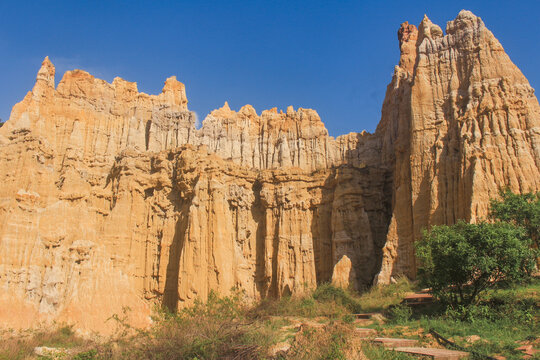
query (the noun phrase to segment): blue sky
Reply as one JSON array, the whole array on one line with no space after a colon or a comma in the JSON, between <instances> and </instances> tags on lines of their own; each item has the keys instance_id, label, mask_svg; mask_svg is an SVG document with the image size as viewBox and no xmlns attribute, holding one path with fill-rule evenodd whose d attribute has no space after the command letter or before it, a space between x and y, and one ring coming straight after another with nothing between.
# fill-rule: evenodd
<instances>
[{"instance_id":1,"label":"blue sky","mask_svg":"<svg viewBox=\"0 0 540 360\"><path fill-rule=\"evenodd\" d=\"M0 5L0 118L6 120L12 108L32 87L42 59L48 54L57 69L57 83L66 70L80 68L110 82L116 76L138 83L139 91L155 94L160 92L166 77L173 75L186 84L190 110L196 111L200 119L226 101L236 110L249 102L259 111L273 107L284 109L289 105L317 109L332 136L364 129L373 132L380 118L380 111L386 88L399 57L396 30L404 20L418 25L425 13L444 29L447 21L452 19L465 7L481 17L534 87L540 86L540 30L540 1L447 1L443 2L382 0L376 1L138 1L2 1Z\"/></svg>"}]
</instances>

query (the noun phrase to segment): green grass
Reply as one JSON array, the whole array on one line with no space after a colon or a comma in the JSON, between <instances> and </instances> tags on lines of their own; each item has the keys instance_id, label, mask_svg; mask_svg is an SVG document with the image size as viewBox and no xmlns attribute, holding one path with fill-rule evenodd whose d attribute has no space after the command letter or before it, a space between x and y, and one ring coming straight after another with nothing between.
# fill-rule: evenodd
<instances>
[{"instance_id":1,"label":"green grass","mask_svg":"<svg viewBox=\"0 0 540 360\"><path fill-rule=\"evenodd\" d=\"M334 319L342 319L347 321L346 316L351 314L365 312L383 312L393 305L399 304L407 292L415 291L414 284L407 279L403 277L398 279L395 284L376 286L361 294L350 290L335 287L330 284L322 284L313 292L301 297L293 297L289 296L276 300L270 299L264 300L253 308L252 314L271 316L292 316L312 318L317 317L328 317Z\"/></svg>"},{"instance_id":2,"label":"green grass","mask_svg":"<svg viewBox=\"0 0 540 360\"><path fill-rule=\"evenodd\" d=\"M253 316L287 316L311 318L318 317L326 317L332 319L340 319L347 315L361 311L361 306L357 294L351 291L338 288L328 284L323 284L314 291L303 296L297 296L295 297L287 296L277 300L273 299L268 299L264 300L253 308L250 313Z\"/></svg>"},{"instance_id":3,"label":"green grass","mask_svg":"<svg viewBox=\"0 0 540 360\"><path fill-rule=\"evenodd\" d=\"M358 301L360 308L365 312L383 312L393 305L399 304L407 293L417 291L416 285L404 277L397 278L396 284L382 285L377 285L371 288L367 291L359 296Z\"/></svg>"},{"instance_id":4,"label":"green grass","mask_svg":"<svg viewBox=\"0 0 540 360\"><path fill-rule=\"evenodd\" d=\"M435 343L426 333L431 329L470 351L486 355L503 355L509 360L522 358L523 354L514 349L520 346L520 342L537 339L540 334L540 311L538 305L539 300L540 280L535 279L531 283L511 288L499 290L490 290L482 299L479 305L456 309L446 309L439 305L435 305L417 310L409 318L396 316L384 325L377 324L372 326L387 336L401 336L405 335L409 338L417 338L426 343ZM473 335L480 336L480 340L472 342L466 339Z\"/></svg>"}]
</instances>

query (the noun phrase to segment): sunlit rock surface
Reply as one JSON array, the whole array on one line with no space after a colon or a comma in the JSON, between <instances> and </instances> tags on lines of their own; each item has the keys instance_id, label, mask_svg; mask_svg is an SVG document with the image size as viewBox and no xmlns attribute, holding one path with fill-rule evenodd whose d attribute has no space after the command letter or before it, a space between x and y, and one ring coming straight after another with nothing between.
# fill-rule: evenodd
<instances>
[{"instance_id":1,"label":"sunlit rock surface","mask_svg":"<svg viewBox=\"0 0 540 360\"><path fill-rule=\"evenodd\" d=\"M489 201L503 185L517 192L540 191L540 109L532 88L479 17L465 10L446 26L446 35L426 17L418 27L404 22L398 33L401 55L383 105L381 121L375 134L355 133L332 138L315 110L307 109L266 110L259 114L248 104L236 112L226 105L210 113L199 130L195 128L195 113L189 112L185 86L173 77L167 79L160 95L139 93L136 84L117 78L110 84L80 70L67 72L55 88L55 69L47 57L43 63L32 91L14 108L10 118L0 129L0 222L0 321L7 326L27 327L41 320L73 321L80 329L108 331L115 325L105 320L127 306L133 324L148 324L153 305L175 309L205 298L212 290L225 295L238 286L252 299L300 294L324 282L361 289L376 282L388 282L393 275L416 275L413 243L429 225L485 218Z\"/></svg>"}]
</instances>

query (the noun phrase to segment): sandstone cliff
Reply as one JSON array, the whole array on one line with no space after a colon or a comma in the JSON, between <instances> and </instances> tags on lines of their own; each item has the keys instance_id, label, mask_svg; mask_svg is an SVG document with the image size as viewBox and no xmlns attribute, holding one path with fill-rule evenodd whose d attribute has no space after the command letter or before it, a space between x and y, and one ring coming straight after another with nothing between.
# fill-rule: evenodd
<instances>
[{"instance_id":1,"label":"sandstone cliff","mask_svg":"<svg viewBox=\"0 0 540 360\"><path fill-rule=\"evenodd\" d=\"M377 256L384 241L389 210L383 187L389 187L388 174L377 167L380 142L375 136L364 133L331 138L314 110L263 111L260 116L248 105L236 113L226 106L211 113L200 130L194 128L194 115L188 110L184 85L169 77L160 96L139 93L135 84L116 78L111 85L80 70L66 73L55 89L54 82L55 68L46 57L39 71L34 89L13 110L12 115L0 134L0 164L11 171L2 172L3 187L0 191L0 241L0 275L2 318L11 325L28 326L37 318L75 321L85 328L102 329L107 318L129 305L134 323L146 323L154 301L172 308L188 305L198 298L205 298L211 290L226 294L233 287L241 287L251 299L302 292L332 278L334 264L345 256L353 260L352 271L346 282L358 287L369 285L378 269Z\"/></svg>"},{"instance_id":2,"label":"sandstone cliff","mask_svg":"<svg viewBox=\"0 0 540 360\"><path fill-rule=\"evenodd\" d=\"M424 227L460 219L475 220L486 215L488 198L496 196L499 186L509 186L516 191L540 190L539 154L540 108L529 84L481 20L466 10L447 26L446 35L426 17L418 28L405 22L398 32L401 55L383 105L381 121L375 134L355 133L332 138L314 109L265 110L259 115L249 104L234 112L226 105L208 115L200 129L195 128L195 115L188 110L185 86L174 78L168 78L160 95L139 93L136 84L117 78L110 84L78 69L67 73L55 88L55 69L47 57L39 70L34 88L13 110L10 119L0 129L0 160L2 187L0 191L0 320L11 326L26 327L38 319L76 322L80 328L104 330L112 325L104 320L129 305L132 322L145 325L154 303L176 309L216 291L223 294L238 286L252 299L300 293L325 281L361 288L403 273L413 277L416 269L412 246Z\"/></svg>"}]
</instances>

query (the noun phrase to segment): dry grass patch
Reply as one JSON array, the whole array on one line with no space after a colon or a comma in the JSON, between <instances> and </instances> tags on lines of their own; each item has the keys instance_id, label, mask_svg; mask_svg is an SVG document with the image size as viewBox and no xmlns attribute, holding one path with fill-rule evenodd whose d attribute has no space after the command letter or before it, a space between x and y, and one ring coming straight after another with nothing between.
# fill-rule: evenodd
<instances>
[{"instance_id":1,"label":"dry grass patch","mask_svg":"<svg viewBox=\"0 0 540 360\"><path fill-rule=\"evenodd\" d=\"M20 332L12 331L5 331L0 334L0 360L17 360L37 358L33 351L37 347L46 347L63 349L82 348L94 344L90 341L86 340L79 336L73 331L73 327L68 325L56 325L51 328L42 328L25 330Z\"/></svg>"},{"instance_id":2,"label":"dry grass patch","mask_svg":"<svg viewBox=\"0 0 540 360\"><path fill-rule=\"evenodd\" d=\"M360 342L354 336L354 330L350 325L337 321L321 326L314 326L304 325L301 330L295 338L291 348L284 359L298 360L319 359L335 360L358 359L364 359L360 349Z\"/></svg>"}]
</instances>

